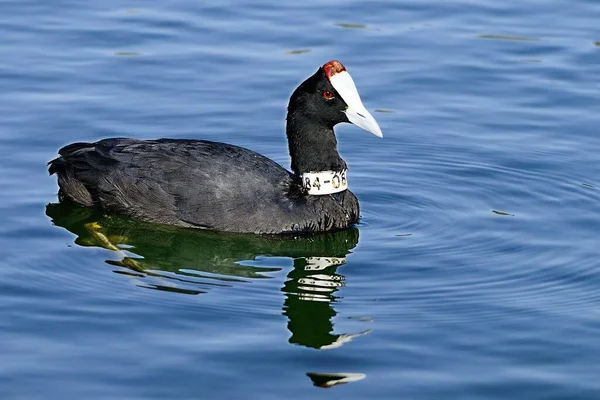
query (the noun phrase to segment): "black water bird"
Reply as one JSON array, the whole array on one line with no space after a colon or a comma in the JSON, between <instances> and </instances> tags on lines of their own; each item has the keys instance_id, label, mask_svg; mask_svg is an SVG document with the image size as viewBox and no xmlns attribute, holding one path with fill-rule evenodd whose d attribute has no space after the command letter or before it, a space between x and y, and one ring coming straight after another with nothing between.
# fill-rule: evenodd
<instances>
[{"instance_id":1,"label":"black water bird","mask_svg":"<svg viewBox=\"0 0 600 400\"><path fill-rule=\"evenodd\" d=\"M60 156L49 163L49 174L58 174L59 199L151 222L223 231L266 234L322 232L342 229L357 223L359 216L359 201L348 188L347 165L338 153L333 127L338 123L350 122L380 137L382 133L376 121L363 105L352 78L341 63L334 60L323 65L293 92L288 106L287 131L292 173L268 158L248 149L228 144L202 140L163 139L147 140L112 138L92 143L73 143L59 150Z\"/></svg>"}]
</instances>

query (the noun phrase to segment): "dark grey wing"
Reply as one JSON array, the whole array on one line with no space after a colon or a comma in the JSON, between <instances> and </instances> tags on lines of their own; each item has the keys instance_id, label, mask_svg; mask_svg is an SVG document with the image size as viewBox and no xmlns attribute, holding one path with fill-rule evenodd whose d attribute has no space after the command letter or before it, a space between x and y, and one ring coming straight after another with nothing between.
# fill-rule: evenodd
<instances>
[{"instance_id":1,"label":"dark grey wing","mask_svg":"<svg viewBox=\"0 0 600 400\"><path fill-rule=\"evenodd\" d=\"M50 163L49 173L57 173L61 197L83 205L99 207L109 211L156 222L177 224L174 199L156 182L142 179L143 174L138 177L130 172L137 170L143 171L144 167L153 169L153 165L137 166L132 163L136 150L150 151L153 143L130 139L113 138L93 143L76 143L66 146L59 151L60 157ZM172 164L159 166L165 169L176 167Z\"/></svg>"},{"instance_id":2,"label":"dark grey wing","mask_svg":"<svg viewBox=\"0 0 600 400\"><path fill-rule=\"evenodd\" d=\"M286 196L282 196L289 187L291 176L289 172L271 160L253 151L227 144L205 141L163 139L154 141L143 141L131 139L107 139L93 144L81 143L70 145L60 150L61 157L51 163L50 172L58 172L60 186L64 196L82 204L98 206L106 210L154 222L219 229L235 226L236 230L251 231L258 230L262 219L274 203L281 203ZM87 204L79 198L82 186L88 191L92 204Z\"/></svg>"},{"instance_id":3,"label":"dark grey wing","mask_svg":"<svg viewBox=\"0 0 600 400\"><path fill-rule=\"evenodd\" d=\"M193 142L194 148L186 157L185 171L166 171L161 180L166 182L166 190L174 195L179 219L190 224L223 230L265 232L272 222L273 214L290 204L288 194L292 180L291 174L277 163L253 151L221 143L202 142L201 146Z\"/></svg>"}]
</instances>

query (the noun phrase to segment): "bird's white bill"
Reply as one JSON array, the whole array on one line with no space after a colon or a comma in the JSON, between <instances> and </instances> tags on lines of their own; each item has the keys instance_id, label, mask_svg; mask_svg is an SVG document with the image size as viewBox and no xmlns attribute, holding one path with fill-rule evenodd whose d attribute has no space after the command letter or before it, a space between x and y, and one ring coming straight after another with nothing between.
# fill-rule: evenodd
<instances>
[{"instance_id":1,"label":"bird's white bill","mask_svg":"<svg viewBox=\"0 0 600 400\"><path fill-rule=\"evenodd\" d=\"M359 109L349 106L345 113L347 117L350 122L367 131L379 137L383 137L382 132L378 124L371 114L363 107Z\"/></svg>"},{"instance_id":2,"label":"bird's white bill","mask_svg":"<svg viewBox=\"0 0 600 400\"><path fill-rule=\"evenodd\" d=\"M382 131L374 118L366 109L362 103L354 82L348 71L342 71L330 77L330 81L332 85L349 107L344 111L350 122L367 131L379 137L383 137Z\"/></svg>"}]
</instances>

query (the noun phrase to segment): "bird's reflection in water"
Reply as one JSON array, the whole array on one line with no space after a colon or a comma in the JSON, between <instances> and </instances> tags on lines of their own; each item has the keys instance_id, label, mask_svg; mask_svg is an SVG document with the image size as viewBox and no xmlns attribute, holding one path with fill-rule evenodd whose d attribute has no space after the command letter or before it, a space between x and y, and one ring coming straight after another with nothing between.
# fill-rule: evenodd
<instances>
[{"instance_id":1,"label":"bird's reflection in water","mask_svg":"<svg viewBox=\"0 0 600 400\"><path fill-rule=\"evenodd\" d=\"M272 278L271 274L282 268L244 265L249 263L256 264L262 257L287 257L293 260L294 268L290 271L282 289L285 294L283 313L289 318L288 327L291 333L290 343L318 349L328 349L338 347L358 336L368 332L334 334L332 318L337 314L334 308L337 290L344 285L345 277L336 271L344 263L347 255L358 242L358 230L354 228L338 232L298 238L250 235L239 235L170 227L136 221L117 216L104 215L98 211L66 203L48 204L46 212L55 224L68 230L77 236L75 241L78 245L101 247L115 251L117 260L106 260L108 264L120 267L113 272L136 277L139 286L153 289L186 294L200 294L220 286L232 286L254 279Z\"/></svg>"},{"instance_id":2,"label":"bird's reflection in water","mask_svg":"<svg viewBox=\"0 0 600 400\"><path fill-rule=\"evenodd\" d=\"M365 378L366 374L358 373L341 372L323 373L309 372L305 374L312 380L314 386L325 388L329 388L337 385L342 384L359 381Z\"/></svg>"},{"instance_id":3,"label":"bird's reflection in water","mask_svg":"<svg viewBox=\"0 0 600 400\"><path fill-rule=\"evenodd\" d=\"M330 349L338 347L350 341L354 338L368 333L368 330L356 333L334 334L332 318L337 314L333 306L338 299L335 292L346 283L343 275L337 273L337 268L345 263L345 256L338 254L334 256L315 256L298 258L294 260L294 268L290 272L282 290L285 292L284 314L289 318L288 328L293 335L289 338L290 343L298 344L318 349ZM358 233L356 229L356 239L358 239Z\"/></svg>"}]
</instances>

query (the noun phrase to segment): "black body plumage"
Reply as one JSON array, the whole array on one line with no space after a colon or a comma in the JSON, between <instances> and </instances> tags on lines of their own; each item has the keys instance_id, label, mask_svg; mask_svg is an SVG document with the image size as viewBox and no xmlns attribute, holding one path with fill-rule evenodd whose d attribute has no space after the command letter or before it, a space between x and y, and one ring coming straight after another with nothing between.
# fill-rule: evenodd
<instances>
[{"instance_id":1,"label":"black body plumage","mask_svg":"<svg viewBox=\"0 0 600 400\"><path fill-rule=\"evenodd\" d=\"M288 107L287 132L293 172L288 171L277 163L253 151L229 144L200 140L161 139L157 140L143 140L120 138L105 139L94 143L76 143L66 146L59 151L60 156L49 163L49 172L58 176L60 198L85 206L93 207L147 221L166 224L223 231L268 234L319 232L342 229L356 223L359 217L359 206L356 198L350 190L328 195L308 195L301 184L300 173L327 170L341 171L346 165L337 152L337 143L332 127L338 123L348 121L343 111L347 106L332 86L321 67L316 73L300 85L293 94ZM323 99L323 91L334 93L334 99Z\"/></svg>"}]
</instances>

